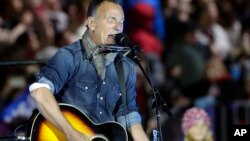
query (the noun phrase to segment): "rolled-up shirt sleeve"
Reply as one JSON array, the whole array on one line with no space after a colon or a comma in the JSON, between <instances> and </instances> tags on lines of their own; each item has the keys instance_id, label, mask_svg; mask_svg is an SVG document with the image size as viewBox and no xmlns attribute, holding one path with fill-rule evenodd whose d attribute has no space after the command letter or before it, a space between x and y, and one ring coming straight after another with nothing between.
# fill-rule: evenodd
<instances>
[{"instance_id":1,"label":"rolled-up shirt sleeve","mask_svg":"<svg viewBox=\"0 0 250 141\"><path fill-rule=\"evenodd\" d=\"M135 111L129 113L126 115L122 116L117 119L117 123L118 122L124 127L130 127L137 123L141 123L141 117L139 113Z\"/></svg>"},{"instance_id":2,"label":"rolled-up shirt sleeve","mask_svg":"<svg viewBox=\"0 0 250 141\"><path fill-rule=\"evenodd\" d=\"M44 87L49 89L51 92L52 93L54 93L54 84L48 79L44 77L41 77L38 81L33 83L29 86L29 90L30 92L38 88Z\"/></svg>"},{"instance_id":3,"label":"rolled-up shirt sleeve","mask_svg":"<svg viewBox=\"0 0 250 141\"><path fill-rule=\"evenodd\" d=\"M50 80L44 77L41 77L38 81L38 83L47 84L49 85L51 93L53 93L54 95L55 90L54 85Z\"/></svg>"}]
</instances>

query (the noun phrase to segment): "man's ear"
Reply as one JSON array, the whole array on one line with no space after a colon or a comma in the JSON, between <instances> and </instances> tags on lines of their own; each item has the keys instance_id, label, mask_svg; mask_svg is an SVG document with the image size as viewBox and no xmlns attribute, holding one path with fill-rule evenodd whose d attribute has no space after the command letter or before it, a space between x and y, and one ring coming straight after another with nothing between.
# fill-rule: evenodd
<instances>
[{"instance_id":1,"label":"man's ear","mask_svg":"<svg viewBox=\"0 0 250 141\"><path fill-rule=\"evenodd\" d=\"M87 20L87 25L91 31L94 31L96 27L96 25L94 17L88 17Z\"/></svg>"}]
</instances>

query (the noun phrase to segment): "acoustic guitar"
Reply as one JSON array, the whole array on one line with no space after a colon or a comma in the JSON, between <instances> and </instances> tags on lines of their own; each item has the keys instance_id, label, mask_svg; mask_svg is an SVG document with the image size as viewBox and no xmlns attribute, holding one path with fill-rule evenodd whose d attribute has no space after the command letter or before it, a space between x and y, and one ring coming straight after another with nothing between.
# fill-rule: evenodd
<instances>
[{"instance_id":1,"label":"acoustic guitar","mask_svg":"<svg viewBox=\"0 0 250 141\"><path fill-rule=\"evenodd\" d=\"M71 105L67 104L59 104L60 107L64 115L73 127L87 136L92 140L90 141L128 141L128 137L125 128L118 123L113 121L97 124L92 121L82 112L77 108ZM32 116L29 133L28 138L31 141L66 141L66 139L65 135L49 122L38 112L38 113Z\"/></svg>"}]
</instances>

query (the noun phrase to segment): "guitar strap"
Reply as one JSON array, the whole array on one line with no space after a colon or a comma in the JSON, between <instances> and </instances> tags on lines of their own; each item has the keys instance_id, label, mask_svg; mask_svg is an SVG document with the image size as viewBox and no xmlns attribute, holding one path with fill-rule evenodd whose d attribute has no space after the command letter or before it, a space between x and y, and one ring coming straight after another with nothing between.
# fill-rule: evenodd
<instances>
[{"instance_id":1,"label":"guitar strap","mask_svg":"<svg viewBox=\"0 0 250 141\"><path fill-rule=\"evenodd\" d=\"M125 81L125 77L123 65L121 59L121 54L119 53L116 58L115 61L115 65L116 69L119 82L121 91L122 98L122 102L124 106L125 112L125 116L126 128L127 130L127 116L126 118L127 112L127 108L126 104L127 106L126 96Z\"/></svg>"}]
</instances>

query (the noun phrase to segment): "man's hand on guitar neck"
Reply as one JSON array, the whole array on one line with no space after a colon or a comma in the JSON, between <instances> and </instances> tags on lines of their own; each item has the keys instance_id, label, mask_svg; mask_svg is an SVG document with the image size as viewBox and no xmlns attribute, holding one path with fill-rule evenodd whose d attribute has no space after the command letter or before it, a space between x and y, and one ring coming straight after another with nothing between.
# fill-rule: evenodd
<instances>
[{"instance_id":1,"label":"man's hand on guitar neck","mask_svg":"<svg viewBox=\"0 0 250 141\"><path fill-rule=\"evenodd\" d=\"M85 135L78 131L73 129L71 132L66 135L68 141L90 141L90 139Z\"/></svg>"}]
</instances>

